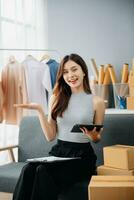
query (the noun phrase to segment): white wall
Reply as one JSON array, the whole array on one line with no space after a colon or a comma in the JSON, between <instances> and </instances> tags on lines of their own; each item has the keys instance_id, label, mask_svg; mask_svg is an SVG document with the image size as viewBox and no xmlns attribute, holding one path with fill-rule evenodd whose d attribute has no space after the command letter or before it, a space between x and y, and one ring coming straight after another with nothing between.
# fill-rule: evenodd
<instances>
[{"instance_id":1,"label":"white wall","mask_svg":"<svg viewBox=\"0 0 134 200\"><path fill-rule=\"evenodd\" d=\"M89 59L92 57L96 58L97 64L102 64L111 63L116 67L117 73L124 62L131 64L131 60L134 55L134 0L48 0L48 47L54 49L58 49L62 55L73 52L79 53L87 62L89 65Z\"/></svg>"}]
</instances>

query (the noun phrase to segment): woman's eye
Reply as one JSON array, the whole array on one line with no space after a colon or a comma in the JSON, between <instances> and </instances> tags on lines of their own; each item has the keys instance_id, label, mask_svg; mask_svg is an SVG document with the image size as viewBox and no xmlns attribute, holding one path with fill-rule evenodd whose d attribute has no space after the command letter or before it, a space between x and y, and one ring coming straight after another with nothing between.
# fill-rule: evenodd
<instances>
[{"instance_id":1,"label":"woman's eye","mask_svg":"<svg viewBox=\"0 0 134 200\"><path fill-rule=\"evenodd\" d=\"M63 71L63 74L67 74L67 71Z\"/></svg>"},{"instance_id":2,"label":"woman's eye","mask_svg":"<svg viewBox=\"0 0 134 200\"><path fill-rule=\"evenodd\" d=\"M75 67L72 71L74 72L78 70L76 69Z\"/></svg>"}]
</instances>

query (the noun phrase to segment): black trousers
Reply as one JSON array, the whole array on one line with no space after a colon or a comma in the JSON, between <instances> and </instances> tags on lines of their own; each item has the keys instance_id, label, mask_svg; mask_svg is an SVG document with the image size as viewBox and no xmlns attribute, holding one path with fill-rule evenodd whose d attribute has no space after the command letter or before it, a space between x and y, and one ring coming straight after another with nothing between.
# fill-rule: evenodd
<instances>
[{"instance_id":1,"label":"black trousers","mask_svg":"<svg viewBox=\"0 0 134 200\"><path fill-rule=\"evenodd\" d=\"M95 167L96 157L91 149L91 146L88 144L77 144L59 141L57 145L53 147L51 153L49 154L63 157L71 157L75 155L75 156L79 157L81 153L81 159L71 160L66 161L62 162L46 163L29 163L24 166L14 192L13 199L14 200L57 200L58 198L58 194L63 190L68 187L69 187L77 182L85 180L90 180L91 176L96 173L95 172L96 166ZM67 154L66 156L64 152L64 150Z\"/></svg>"}]
</instances>

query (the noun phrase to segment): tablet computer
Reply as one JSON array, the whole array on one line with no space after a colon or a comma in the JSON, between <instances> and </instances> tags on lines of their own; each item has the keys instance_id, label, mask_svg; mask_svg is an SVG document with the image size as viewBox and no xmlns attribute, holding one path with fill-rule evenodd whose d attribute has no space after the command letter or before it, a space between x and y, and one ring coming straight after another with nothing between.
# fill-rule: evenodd
<instances>
[{"instance_id":1,"label":"tablet computer","mask_svg":"<svg viewBox=\"0 0 134 200\"><path fill-rule=\"evenodd\" d=\"M80 128L84 127L88 129L89 130L93 130L94 128L95 127L96 127L96 131L99 131L103 126L104 125L99 125L91 124L87 125L89 124L75 124L71 130L71 132L82 132Z\"/></svg>"}]
</instances>

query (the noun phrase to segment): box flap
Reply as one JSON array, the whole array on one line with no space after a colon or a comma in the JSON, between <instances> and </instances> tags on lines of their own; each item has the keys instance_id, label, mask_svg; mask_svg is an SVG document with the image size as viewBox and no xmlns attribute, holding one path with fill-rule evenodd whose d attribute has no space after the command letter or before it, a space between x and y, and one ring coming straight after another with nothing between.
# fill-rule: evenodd
<instances>
[{"instance_id":1,"label":"box flap","mask_svg":"<svg viewBox=\"0 0 134 200\"><path fill-rule=\"evenodd\" d=\"M134 176L92 176L89 186L90 187L134 187Z\"/></svg>"},{"instance_id":2,"label":"box flap","mask_svg":"<svg viewBox=\"0 0 134 200\"><path fill-rule=\"evenodd\" d=\"M129 181L134 181L134 176L92 176L92 180L95 181L126 181L131 182Z\"/></svg>"},{"instance_id":3,"label":"box flap","mask_svg":"<svg viewBox=\"0 0 134 200\"><path fill-rule=\"evenodd\" d=\"M104 149L109 148L114 149L112 148L117 149L121 149L119 150L123 149L121 150L127 150L125 149L130 150L134 150L134 146L124 145L117 144L117 145L108 146L104 147Z\"/></svg>"}]
</instances>

